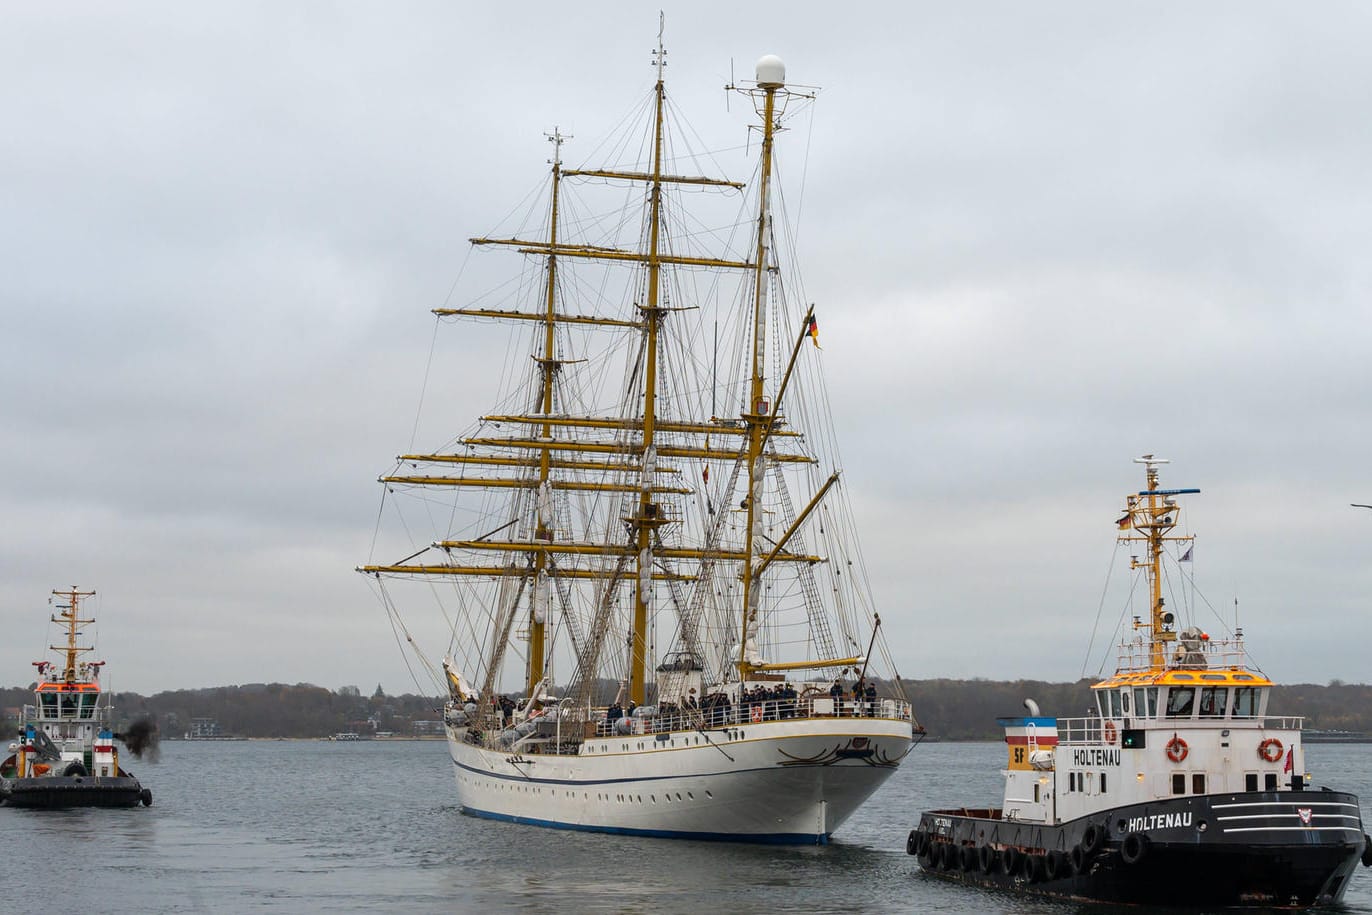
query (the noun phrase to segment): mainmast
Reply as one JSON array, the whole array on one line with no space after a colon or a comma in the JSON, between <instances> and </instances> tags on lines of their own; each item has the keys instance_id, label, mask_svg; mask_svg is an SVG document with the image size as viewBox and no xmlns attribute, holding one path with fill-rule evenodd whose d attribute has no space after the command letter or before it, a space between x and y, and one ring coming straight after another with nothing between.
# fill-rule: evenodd
<instances>
[{"instance_id":1,"label":"mainmast","mask_svg":"<svg viewBox=\"0 0 1372 915\"><path fill-rule=\"evenodd\" d=\"M81 619L79 611L80 600L93 595L97 592L81 592L73 585L69 591L52 590L52 594L59 598L59 614L51 617L51 621L65 626L67 630L67 644L63 646L49 646L51 650L65 653L64 682L70 684L77 681L76 660L78 654L92 650L90 646L77 646L78 625L94 622L94 619Z\"/></svg>"},{"instance_id":2,"label":"mainmast","mask_svg":"<svg viewBox=\"0 0 1372 915\"><path fill-rule=\"evenodd\" d=\"M1149 581L1150 601L1149 627L1150 631L1150 663L1153 669L1165 669L1166 645L1177 638L1174 614L1166 610L1162 590L1162 568L1163 546L1166 541L1192 541L1194 536L1169 536L1177 523L1180 511L1175 499L1176 495L1200 493L1199 488L1164 490L1158 488L1158 465L1171 462L1148 454L1134 460L1146 466L1147 489L1127 497L1126 515L1118 521L1121 528L1138 532L1121 536L1120 540L1145 542L1147 546L1146 558L1131 557L1131 569L1143 568ZM1144 625L1136 621L1136 629Z\"/></svg>"},{"instance_id":3,"label":"mainmast","mask_svg":"<svg viewBox=\"0 0 1372 915\"><path fill-rule=\"evenodd\" d=\"M646 356L642 432L642 481L637 511L631 520L635 530L637 554L637 574L630 652L630 700L641 705L646 701L647 630L652 598L653 535L664 521L654 500L653 489L656 456L655 439L657 384L657 350L661 317L660 292L661 269L660 246L662 191L662 167L666 53L660 29L658 48L653 52L656 70L653 158L650 186L647 304L640 306L646 331Z\"/></svg>"}]
</instances>

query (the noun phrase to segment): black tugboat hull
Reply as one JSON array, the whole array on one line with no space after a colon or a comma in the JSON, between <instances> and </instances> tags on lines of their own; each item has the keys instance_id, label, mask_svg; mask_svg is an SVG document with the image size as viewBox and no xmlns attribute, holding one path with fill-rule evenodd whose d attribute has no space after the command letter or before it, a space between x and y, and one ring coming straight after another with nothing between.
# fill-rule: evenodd
<instances>
[{"instance_id":1,"label":"black tugboat hull","mask_svg":"<svg viewBox=\"0 0 1372 915\"><path fill-rule=\"evenodd\" d=\"M1077 900L1154 905L1215 906L1312 906L1339 902L1355 869L1369 857L1355 796L1338 792L1304 791L1196 796L1117 808L1055 826L1000 820L997 811L934 811L925 813L906 847L925 871L943 879L1018 892Z\"/></svg>"},{"instance_id":2,"label":"black tugboat hull","mask_svg":"<svg viewBox=\"0 0 1372 915\"><path fill-rule=\"evenodd\" d=\"M142 803L151 805L151 792L143 789L137 779L132 777L54 776L10 779L3 786L0 797L7 806L26 808L51 809L86 807L132 807Z\"/></svg>"}]
</instances>

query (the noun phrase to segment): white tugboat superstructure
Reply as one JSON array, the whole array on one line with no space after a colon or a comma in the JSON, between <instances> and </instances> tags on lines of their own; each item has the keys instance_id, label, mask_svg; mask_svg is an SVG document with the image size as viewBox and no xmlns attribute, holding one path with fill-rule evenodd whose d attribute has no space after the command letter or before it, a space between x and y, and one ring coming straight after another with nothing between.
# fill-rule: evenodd
<instances>
[{"instance_id":1,"label":"white tugboat superstructure","mask_svg":"<svg viewBox=\"0 0 1372 915\"><path fill-rule=\"evenodd\" d=\"M1127 496L1125 514L1117 520L1123 541L1142 543L1145 553L1130 562L1146 578L1150 612L1133 620L1134 636L1122 644L1116 672L1092 686L1096 708L1084 718L1043 717L1031 701L1028 716L1001 719L1008 751L1002 807L927 811L906 843L925 871L951 879L1040 894L1101 901L1190 906L1308 906L1338 902L1358 864L1372 862L1356 796L1311 786L1301 739L1302 719L1268 714L1268 698L1273 682L1250 662L1237 628L1232 639L1217 640L1197 626L1184 626L1166 602L1163 585L1165 545L1179 542L1179 558L1189 560L1192 537L1173 534L1180 516L1179 498L1200 490L1159 488L1158 467L1167 461L1145 455L1147 488Z\"/></svg>"}]
</instances>

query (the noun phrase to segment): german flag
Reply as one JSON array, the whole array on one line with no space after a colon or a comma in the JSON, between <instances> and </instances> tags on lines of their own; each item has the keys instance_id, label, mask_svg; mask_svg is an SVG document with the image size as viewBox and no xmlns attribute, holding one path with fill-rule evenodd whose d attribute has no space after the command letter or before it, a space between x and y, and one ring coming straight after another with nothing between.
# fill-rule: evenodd
<instances>
[{"instance_id":1,"label":"german flag","mask_svg":"<svg viewBox=\"0 0 1372 915\"><path fill-rule=\"evenodd\" d=\"M808 328L808 333L815 347L820 349L818 342L818 329L817 320L812 314L809 319Z\"/></svg>"}]
</instances>

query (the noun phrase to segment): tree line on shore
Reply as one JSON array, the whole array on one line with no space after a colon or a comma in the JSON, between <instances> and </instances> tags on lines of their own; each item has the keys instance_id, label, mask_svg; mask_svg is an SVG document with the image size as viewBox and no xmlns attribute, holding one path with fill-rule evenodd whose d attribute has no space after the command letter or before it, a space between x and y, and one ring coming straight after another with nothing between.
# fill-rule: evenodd
<instances>
[{"instance_id":1,"label":"tree line on shore","mask_svg":"<svg viewBox=\"0 0 1372 915\"><path fill-rule=\"evenodd\" d=\"M147 697L134 693L113 694L117 722L152 718L165 738L183 737L195 719L212 719L222 734L254 738L318 738L349 731L366 737L381 732L405 737L438 733L443 698L412 695L386 696L379 685L370 697L352 685L333 690L309 684L271 683L161 692ZM995 718L1025 715L1024 699L1034 699L1044 716L1075 717L1085 715L1092 704L1089 679L1068 683L1022 680L1015 681L934 679L901 681L929 740L997 739L1002 735ZM1269 706L1270 714L1304 717L1306 728L1372 734L1372 685L1344 683L1336 680L1326 685L1298 684L1274 687ZM19 708L34 701L30 688L0 688L0 714L7 739L14 731ZM892 695L891 683L876 682L879 695Z\"/></svg>"}]
</instances>

